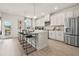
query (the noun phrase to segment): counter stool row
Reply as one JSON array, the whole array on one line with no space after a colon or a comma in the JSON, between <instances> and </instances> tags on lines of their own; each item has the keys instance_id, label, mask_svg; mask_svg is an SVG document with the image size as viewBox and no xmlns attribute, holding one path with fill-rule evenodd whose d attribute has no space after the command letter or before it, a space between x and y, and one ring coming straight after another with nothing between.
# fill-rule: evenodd
<instances>
[{"instance_id":1,"label":"counter stool row","mask_svg":"<svg viewBox=\"0 0 79 59\"><path fill-rule=\"evenodd\" d=\"M37 38L36 34L26 33L28 32L24 33L24 31L20 32L19 33L19 38L18 39L20 43L25 51L26 55L27 55L37 50L36 48L37 46L36 47L37 43Z\"/></svg>"}]
</instances>

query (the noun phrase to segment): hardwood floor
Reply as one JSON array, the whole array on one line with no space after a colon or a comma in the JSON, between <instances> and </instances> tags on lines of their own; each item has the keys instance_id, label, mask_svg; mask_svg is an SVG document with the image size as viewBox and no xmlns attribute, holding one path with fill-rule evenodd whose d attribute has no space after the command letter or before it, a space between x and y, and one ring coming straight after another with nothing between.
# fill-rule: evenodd
<instances>
[{"instance_id":1,"label":"hardwood floor","mask_svg":"<svg viewBox=\"0 0 79 59\"><path fill-rule=\"evenodd\" d=\"M79 48L68 45L61 42L56 41L52 40L48 40L48 47L44 48L45 49L38 50L28 55L31 56L79 56ZM7 39L5 40L0 40L0 56L25 56L24 50L22 48L17 39Z\"/></svg>"},{"instance_id":2,"label":"hardwood floor","mask_svg":"<svg viewBox=\"0 0 79 59\"><path fill-rule=\"evenodd\" d=\"M20 56L24 55L23 51L18 42L16 39L6 39L4 40L0 40L0 56Z\"/></svg>"},{"instance_id":3,"label":"hardwood floor","mask_svg":"<svg viewBox=\"0 0 79 59\"><path fill-rule=\"evenodd\" d=\"M74 47L61 42L56 41L52 40L48 40L48 47L45 48L35 52L29 55L38 56L79 56L79 48L78 47Z\"/></svg>"}]
</instances>

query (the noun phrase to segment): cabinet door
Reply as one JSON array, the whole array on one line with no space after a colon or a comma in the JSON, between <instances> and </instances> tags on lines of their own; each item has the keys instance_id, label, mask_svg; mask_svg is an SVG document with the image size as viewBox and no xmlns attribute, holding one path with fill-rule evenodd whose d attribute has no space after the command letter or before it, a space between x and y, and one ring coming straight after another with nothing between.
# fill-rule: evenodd
<instances>
[{"instance_id":1,"label":"cabinet door","mask_svg":"<svg viewBox=\"0 0 79 59\"><path fill-rule=\"evenodd\" d=\"M79 16L79 6L77 7L75 7L74 10L74 16L77 17Z\"/></svg>"},{"instance_id":2,"label":"cabinet door","mask_svg":"<svg viewBox=\"0 0 79 59\"><path fill-rule=\"evenodd\" d=\"M73 9L69 9L71 10L67 10L65 14L66 18L71 17L73 17Z\"/></svg>"},{"instance_id":3,"label":"cabinet door","mask_svg":"<svg viewBox=\"0 0 79 59\"><path fill-rule=\"evenodd\" d=\"M56 15L54 15L53 25L56 25Z\"/></svg>"},{"instance_id":4,"label":"cabinet door","mask_svg":"<svg viewBox=\"0 0 79 59\"><path fill-rule=\"evenodd\" d=\"M51 34L50 30L49 33L49 39L51 35Z\"/></svg>"},{"instance_id":5,"label":"cabinet door","mask_svg":"<svg viewBox=\"0 0 79 59\"><path fill-rule=\"evenodd\" d=\"M62 13L58 13L60 14L57 14L56 19L56 25L61 25L62 23Z\"/></svg>"},{"instance_id":6,"label":"cabinet door","mask_svg":"<svg viewBox=\"0 0 79 59\"><path fill-rule=\"evenodd\" d=\"M52 31L49 31L49 38L52 39Z\"/></svg>"},{"instance_id":7,"label":"cabinet door","mask_svg":"<svg viewBox=\"0 0 79 59\"><path fill-rule=\"evenodd\" d=\"M56 31L56 40L63 41L64 41L64 37L63 39L64 36L62 31Z\"/></svg>"},{"instance_id":8,"label":"cabinet door","mask_svg":"<svg viewBox=\"0 0 79 59\"><path fill-rule=\"evenodd\" d=\"M64 41L64 31L62 31L61 36L61 40Z\"/></svg>"},{"instance_id":9,"label":"cabinet door","mask_svg":"<svg viewBox=\"0 0 79 59\"><path fill-rule=\"evenodd\" d=\"M55 23L56 21L55 25L59 25L60 23L60 17L59 19L60 15L58 14L56 14Z\"/></svg>"},{"instance_id":10,"label":"cabinet door","mask_svg":"<svg viewBox=\"0 0 79 59\"><path fill-rule=\"evenodd\" d=\"M49 38L52 39L56 39L55 34L56 34L55 31L49 31Z\"/></svg>"},{"instance_id":11,"label":"cabinet door","mask_svg":"<svg viewBox=\"0 0 79 59\"><path fill-rule=\"evenodd\" d=\"M64 13L65 12L61 13L60 18L60 25L64 25L65 16Z\"/></svg>"},{"instance_id":12,"label":"cabinet door","mask_svg":"<svg viewBox=\"0 0 79 59\"><path fill-rule=\"evenodd\" d=\"M55 31L52 31L52 39L56 39L56 35L55 37L56 33Z\"/></svg>"},{"instance_id":13,"label":"cabinet door","mask_svg":"<svg viewBox=\"0 0 79 59\"><path fill-rule=\"evenodd\" d=\"M55 20L54 22L55 18L54 16L51 16L51 25L54 25Z\"/></svg>"}]
</instances>

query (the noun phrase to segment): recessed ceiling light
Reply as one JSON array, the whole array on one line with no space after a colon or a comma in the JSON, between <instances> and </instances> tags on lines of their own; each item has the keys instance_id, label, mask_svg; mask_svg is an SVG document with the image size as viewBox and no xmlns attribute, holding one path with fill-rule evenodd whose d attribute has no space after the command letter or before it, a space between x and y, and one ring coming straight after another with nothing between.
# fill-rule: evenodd
<instances>
[{"instance_id":1,"label":"recessed ceiling light","mask_svg":"<svg viewBox=\"0 0 79 59\"><path fill-rule=\"evenodd\" d=\"M37 16L32 17L35 18L37 18Z\"/></svg>"},{"instance_id":2,"label":"recessed ceiling light","mask_svg":"<svg viewBox=\"0 0 79 59\"><path fill-rule=\"evenodd\" d=\"M59 8L55 7L54 9L57 10Z\"/></svg>"}]
</instances>

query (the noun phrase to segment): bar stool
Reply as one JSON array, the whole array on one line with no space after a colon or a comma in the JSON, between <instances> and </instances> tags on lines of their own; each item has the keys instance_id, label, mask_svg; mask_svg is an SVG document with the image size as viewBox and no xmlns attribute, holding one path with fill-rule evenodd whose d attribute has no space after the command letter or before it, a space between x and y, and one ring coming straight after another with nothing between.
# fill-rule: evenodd
<instances>
[{"instance_id":1,"label":"bar stool","mask_svg":"<svg viewBox=\"0 0 79 59\"><path fill-rule=\"evenodd\" d=\"M19 32L19 39L18 39L21 45L22 37L22 32Z\"/></svg>"},{"instance_id":2,"label":"bar stool","mask_svg":"<svg viewBox=\"0 0 79 59\"><path fill-rule=\"evenodd\" d=\"M21 31L23 32L19 32L20 36L21 36L20 40L20 44L21 44L26 53L26 55L27 55L35 51L36 51L37 39L37 38L36 34L34 34L27 32L29 33L25 32Z\"/></svg>"},{"instance_id":3,"label":"bar stool","mask_svg":"<svg viewBox=\"0 0 79 59\"><path fill-rule=\"evenodd\" d=\"M36 40L36 36L29 34L30 35L26 35L26 46L25 51L26 49L26 55L27 55L35 51L36 51L36 44L37 46L36 42L37 44ZM35 40L34 44L35 43L33 46L33 39L35 39L34 42ZM30 41L30 42L29 43L29 41ZM29 45L30 45L30 46L29 47Z\"/></svg>"}]
</instances>

